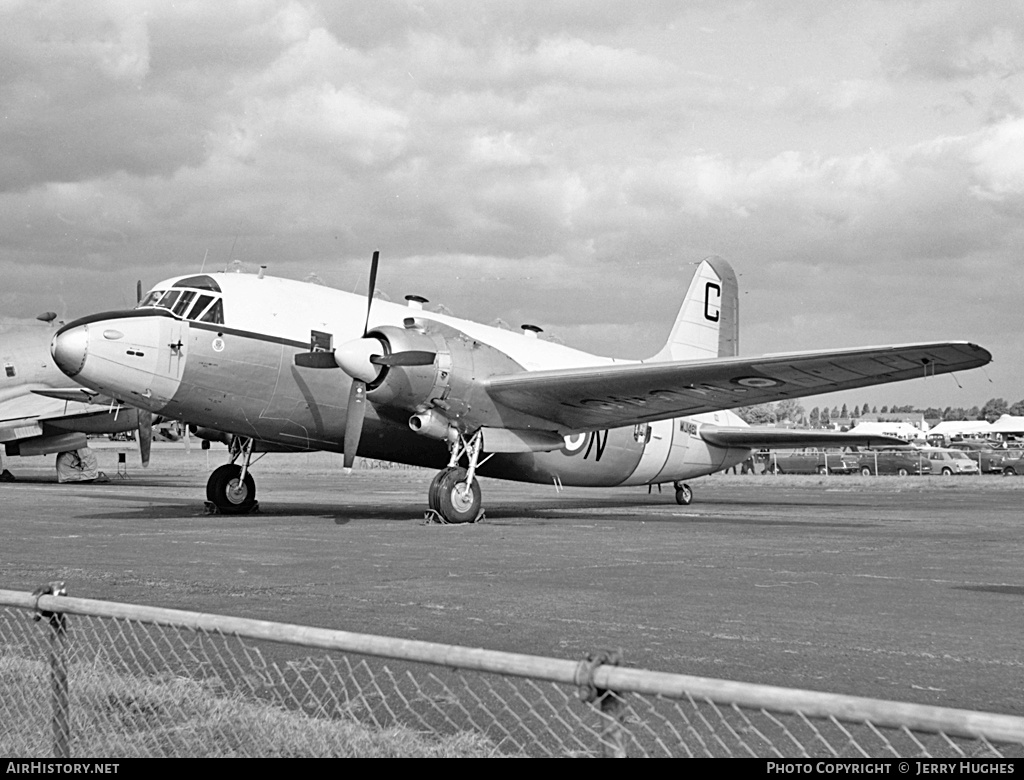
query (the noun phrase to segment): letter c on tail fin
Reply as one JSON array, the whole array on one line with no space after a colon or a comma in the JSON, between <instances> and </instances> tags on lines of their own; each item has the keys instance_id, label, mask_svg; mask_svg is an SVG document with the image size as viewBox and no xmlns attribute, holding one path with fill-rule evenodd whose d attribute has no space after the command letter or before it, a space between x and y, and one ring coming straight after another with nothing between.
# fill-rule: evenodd
<instances>
[{"instance_id":1,"label":"letter c on tail fin","mask_svg":"<svg viewBox=\"0 0 1024 780\"><path fill-rule=\"evenodd\" d=\"M710 257L702 261L693 277L666 344L653 359L657 361L668 361L738 356L739 334L739 316L738 285L735 273L729 263L718 257Z\"/></svg>"}]
</instances>

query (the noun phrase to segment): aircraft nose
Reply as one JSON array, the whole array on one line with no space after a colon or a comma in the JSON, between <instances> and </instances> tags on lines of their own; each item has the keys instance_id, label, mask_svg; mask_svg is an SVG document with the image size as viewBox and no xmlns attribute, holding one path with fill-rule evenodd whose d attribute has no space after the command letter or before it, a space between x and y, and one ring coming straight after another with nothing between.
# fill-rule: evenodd
<instances>
[{"instance_id":1,"label":"aircraft nose","mask_svg":"<svg viewBox=\"0 0 1024 780\"><path fill-rule=\"evenodd\" d=\"M51 354L57 366L69 377L75 377L83 369L88 353L88 327L83 325L64 329L56 334L52 340L50 348Z\"/></svg>"}]
</instances>

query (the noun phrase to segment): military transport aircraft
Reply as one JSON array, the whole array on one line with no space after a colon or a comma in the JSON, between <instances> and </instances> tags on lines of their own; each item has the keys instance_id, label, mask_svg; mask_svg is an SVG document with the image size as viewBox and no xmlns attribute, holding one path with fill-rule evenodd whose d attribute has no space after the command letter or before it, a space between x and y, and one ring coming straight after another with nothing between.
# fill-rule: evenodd
<instances>
[{"instance_id":1,"label":"military transport aircraft","mask_svg":"<svg viewBox=\"0 0 1024 780\"><path fill-rule=\"evenodd\" d=\"M379 255L374 252L367 298L326 287L258 274L204 274L172 278L155 286L134 310L92 315L60 327L51 344L54 360L69 377L130 404L190 423L200 436L234 435L231 462L214 470L207 484L207 497L222 513L245 513L255 505L255 483L249 469L253 452L325 450L344 453L343 465L350 469L357 455L440 469L427 490L430 513L447 522L472 522L482 515L478 475L554 485L611 486L674 483L678 503L689 504L693 492L683 481L736 465L755 447L892 443L888 437L747 427L731 408L975 368L992 360L988 350L964 341L738 357L738 291L735 273L726 261L712 257L699 264L664 349L647 361L626 361L600 357L538 338L533 325L513 332L423 310L421 297L407 296L407 307L373 298Z\"/></svg>"},{"instance_id":2,"label":"military transport aircraft","mask_svg":"<svg viewBox=\"0 0 1024 780\"><path fill-rule=\"evenodd\" d=\"M30 324L11 328L0 333L0 439L8 456L42 455L79 449L87 445L87 434L120 433L138 429L143 465L149 462L152 421L151 412L126 407L112 398L82 387L70 386L66 377L54 364L47 348L55 333L50 324L57 316L50 312L36 318L47 324Z\"/></svg>"}]
</instances>

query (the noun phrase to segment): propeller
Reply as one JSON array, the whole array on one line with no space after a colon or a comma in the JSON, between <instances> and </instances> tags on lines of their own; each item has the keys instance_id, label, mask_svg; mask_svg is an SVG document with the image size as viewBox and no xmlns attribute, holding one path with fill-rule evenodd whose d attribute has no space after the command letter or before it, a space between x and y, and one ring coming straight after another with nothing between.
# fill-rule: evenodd
<instances>
[{"instance_id":1,"label":"propeller","mask_svg":"<svg viewBox=\"0 0 1024 780\"><path fill-rule=\"evenodd\" d=\"M436 353L431 351L407 350L407 351L385 355L371 355L369 359L370 364L388 367L401 366L409 366L432 365L436 357Z\"/></svg>"},{"instance_id":2,"label":"propeller","mask_svg":"<svg viewBox=\"0 0 1024 780\"><path fill-rule=\"evenodd\" d=\"M138 416L138 439L141 462L143 467L148 467L150 460L153 432L152 434L153 420L152 412L139 409L137 414Z\"/></svg>"},{"instance_id":3,"label":"propeller","mask_svg":"<svg viewBox=\"0 0 1024 780\"><path fill-rule=\"evenodd\" d=\"M379 262L379 250L374 250L371 261L367 297L366 315L362 337L344 343L332 351L312 351L294 355L295 366L318 369L341 368L352 380L347 404L343 463L347 474L351 471L359 444L366 410L368 384L374 382L381 373L379 368L432 365L437 355L433 351L411 350L389 354L381 354L385 348L380 339L369 336L371 308L374 296Z\"/></svg>"},{"instance_id":4,"label":"propeller","mask_svg":"<svg viewBox=\"0 0 1024 780\"><path fill-rule=\"evenodd\" d=\"M336 356L336 364L352 376L352 383L347 403L343 463L346 474L351 473L361 435L365 415L367 382L376 378L376 374L368 379L346 369L345 365ZM369 328L369 321L374 292L379 261L379 250L375 250L372 255L367 296L367 311L361 343L365 345Z\"/></svg>"}]
</instances>

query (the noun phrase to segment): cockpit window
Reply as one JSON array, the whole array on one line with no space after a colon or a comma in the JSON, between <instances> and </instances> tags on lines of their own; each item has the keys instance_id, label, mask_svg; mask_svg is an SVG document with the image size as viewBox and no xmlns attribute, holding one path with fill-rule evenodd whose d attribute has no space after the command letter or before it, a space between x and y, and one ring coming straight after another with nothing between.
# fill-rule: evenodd
<instances>
[{"instance_id":1,"label":"cockpit window","mask_svg":"<svg viewBox=\"0 0 1024 780\"><path fill-rule=\"evenodd\" d=\"M175 316L190 320L219 324L224 324L222 303L219 296L220 288L212 278L205 276L196 276L174 283L171 289L154 289L146 295L136 308L156 307L168 310ZM195 289L181 289L188 286ZM198 292L203 289L208 292Z\"/></svg>"},{"instance_id":2,"label":"cockpit window","mask_svg":"<svg viewBox=\"0 0 1024 780\"><path fill-rule=\"evenodd\" d=\"M172 308L172 312L178 316L184 316L189 309L189 306L197 295L197 293L193 291L184 291Z\"/></svg>"},{"instance_id":3,"label":"cockpit window","mask_svg":"<svg viewBox=\"0 0 1024 780\"><path fill-rule=\"evenodd\" d=\"M223 324L224 322L222 300L218 298L212 307L200 318L200 321L217 324Z\"/></svg>"},{"instance_id":4,"label":"cockpit window","mask_svg":"<svg viewBox=\"0 0 1024 780\"><path fill-rule=\"evenodd\" d=\"M182 279L174 283L173 287L178 288L185 287L200 290L205 290L220 293L221 291L218 284L209 276L199 275Z\"/></svg>"},{"instance_id":5,"label":"cockpit window","mask_svg":"<svg viewBox=\"0 0 1024 780\"><path fill-rule=\"evenodd\" d=\"M209 305L213 300L213 296L200 294L192 308L185 317L192 320L198 319L201 314Z\"/></svg>"},{"instance_id":6,"label":"cockpit window","mask_svg":"<svg viewBox=\"0 0 1024 780\"><path fill-rule=\"evenodd\" d=\"M171 310L178 298L181 294L181 290L168 290L155 305L158 307Z\"/></svg>"}]
</instances>

